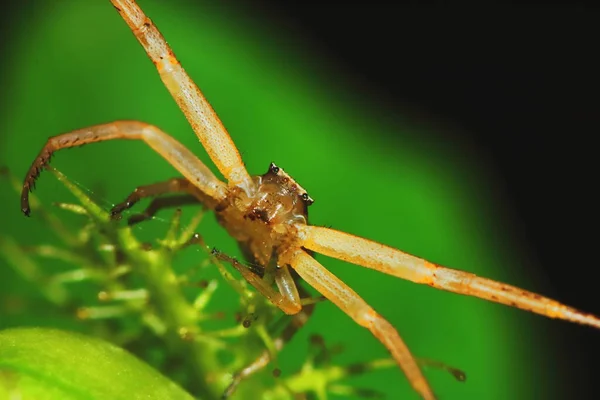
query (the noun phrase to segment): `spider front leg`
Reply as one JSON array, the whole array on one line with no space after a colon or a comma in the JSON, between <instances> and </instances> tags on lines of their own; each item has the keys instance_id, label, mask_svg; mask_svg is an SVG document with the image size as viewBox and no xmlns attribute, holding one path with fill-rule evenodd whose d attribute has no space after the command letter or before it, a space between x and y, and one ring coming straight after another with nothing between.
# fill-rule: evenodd
<instances>
[{"instance_id":1,"label":"spider front leg","mask_svg":"<svg viewBox=\"0 0 600 400\"><path fill-rule=\"evenodd\" d=\"M21 197L21 209L26 216L30 215L29 199L29 192L33 190L35 183L41 172L49 162L54 152L61 149L80 146L85 144L116 139L139 140L143 141L164 158L188 180L198 191L203 193L203 198L207 198L216 203L224 199L226 195L227 187L223 182L219 181L209 169L191 152L180 143L156 127L139 121L117 121L111 123L93 126L57 136L51 137L33 162L25 177Z\"/></svg>"},{"instance_id":2,"label":"spider front leg","mask_svg":"<svg viewBox=\"0 0 600 400\"><path fill-rule=\"evenodd\" d=\"M551 299L513 286L477 276L471 273L444 267L384 245L346 233L322 227L297 225L302 246L313 251L411 281L456 293L477 297L494 302L529 311L552 318L560 319L600 328L600 318L580 311Z\"/></svg>"},{"instance_id":3,"label":"spider front leg","mask_svg":"<svg viewBox=\"0 0 600 400\"><path fill-rule=\"evenodd\" d=\"M134 0L111 0L112 4L127 24L150 58L155 65L162 81L186 117L211 159L230 184L243 188L248 194L254 190L254 185L252 179L246 170L238 150L219 118L197 86L183 68L175 56L173 51L158 29L144 13Z\"/></svg>"},{"instance_id":4,"label":"spider front leg","mask_svg":"<svg viewBox=\"0 0 600 400\"><path fill-rule=\"evenodd\" d=\"M289 263L299 275L303 279L342 310L360 325L370 330L377 339L386 347L405 374L413 388L426 400L435 400L435 396L420 369L417 362L396 330L391 324L375 311L355 292L303 250L296 250L289 258Z\"/></svg>"}]
</instances>

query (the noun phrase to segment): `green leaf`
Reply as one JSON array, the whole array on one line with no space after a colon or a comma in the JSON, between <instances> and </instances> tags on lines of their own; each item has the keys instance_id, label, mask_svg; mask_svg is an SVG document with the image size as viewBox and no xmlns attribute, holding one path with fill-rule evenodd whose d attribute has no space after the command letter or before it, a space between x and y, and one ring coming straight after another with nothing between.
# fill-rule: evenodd
<instances>
[{"instance_id":1,"label":"green leaf","mask_svg":"<svg viewBox=\"0 0 600 400\"><path fill-rule=\"evenodd\" d=\"M174 383L126 351L107 342L79 334L46 328L19 328L0 331L0 398L35 399L39 400L50 399L109 399L116 400L147 399L190 399L194 398Z\"/></svg>"}]
</instances>

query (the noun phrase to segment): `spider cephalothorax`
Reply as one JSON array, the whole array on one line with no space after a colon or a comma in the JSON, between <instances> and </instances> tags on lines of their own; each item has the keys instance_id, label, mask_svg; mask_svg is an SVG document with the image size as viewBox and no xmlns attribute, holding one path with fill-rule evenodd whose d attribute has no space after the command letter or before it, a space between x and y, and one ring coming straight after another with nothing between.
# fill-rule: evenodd
<instances>
[{"instance_id":1,"label":"spider cephalothorax","mask_svg":"<svg viewBox=\"0 0 600 400\"><path fill-rule=\"evenodd\" d=\"M312 202L306 191L273 163L265 175L251 177L247 172L238 150L213 109L179 63L162 35L133 0L111 0L155 65L162 80L181 109L215 165L228 182L219 181L207 166L179 142L153 125L137 121L120 121L89 127L50 138L32 165L26 176L21 197L21 209L28 216L30 211L28 196L40 172L56 150L112 139L127 139L142 140L169 162L183 177L138 188L125 202L115 206L112 214L118 214L142 198L182 191L215 212L219 221L238 242L247 258L267 270L264 276L243 267L236 268L257 290L287 314L299 314L303 306L296 284L296 276L300 277L347 314L358 324L368 329L388 350L407 377L413 388L426 400L436 399L433 392L410 351L394 327L366 303L359 295L312 257L313 251L414 282L457 293L477 297L544 315L600 328L600 319L539 295L463 271L446 268L388 246L335 230L307 224L307 208ZM249 372L266 365L269 355L248 367Z\"/></svg>"},{"instance_id":2,"label":"spider cephalothorax","mask_svg":"<svg viewBox=\"0 0 600 400\"><path fill-rule=\"evenodd\" d=\"M265 174L252 177L254 186L250 196L245 190L237 186L231 187L226 197L215 209L218 221L240 244L245 255L258 264L265 266L272 261L274 253L279 253L283 248L292 244L296 235L294 224L307 224L308 220L307 207L314 202L304 189L291 177L272 162Z\"/></svg>"},{"instance_id":3,"label":"spider cephalothorax","mask_svg":"<svg viewBox=\"0 0 600 400\"><path fill-rule=\"evenodd\" d=\"M308 223L307 207L313 203L312 199L304 189L279 167L272 162L267 172L263 175L255 177L255 181L257 185L257 194L251 210L245 217L252 219L257 218L270 225L282 223L286 224L298 222Z\"/></svg>"}]
</instances>

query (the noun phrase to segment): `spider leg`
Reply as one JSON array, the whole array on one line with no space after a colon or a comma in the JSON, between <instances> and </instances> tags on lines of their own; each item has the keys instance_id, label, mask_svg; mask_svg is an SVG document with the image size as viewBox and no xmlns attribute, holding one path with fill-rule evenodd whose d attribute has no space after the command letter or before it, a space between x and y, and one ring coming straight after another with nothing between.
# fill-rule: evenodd
<instances>
[{"instance_id":1,"label":"spider leg","mask_svg":"<svg viewBox=\"0 0 600 400\"><path fill-rule=\"evenodd\" d=\"M406 345L393 326L374 310L355 292L303 250L298 250L290 256L289 263L303 279L342 310L360 325L370 330L373 334L389 351L407 377L413 388L426 400L434 400L435 396L420 369L417 362Z\"/></svg>"},{"instance_id":2,"label":"spider leg","mask_svg":"<svg viewBox=\"0 0 600 400\"><path fill-rule=\"evenodd\" d=\"M24 181L21 197L21 208L25 215L30 215L29 198L29 193L34 187L36 181L44 167L48 164L53 153L58 150L96 142L118 139L141 140L147 144L164 158L201 192L207 197L217 202L225 198L227 186L216 178L212 172L192 153L176 140L156 127L148 124L136 121L118 121L94 126L77 130L49 138L47 142L30 167Z\"/></svg>"},{"instance_id":3,"label":"spider leg","mask_svg":"<svg viewBox=\"0 0 600 400\"><path fill-rule=\"evenodd\" d=\"M384 245L346 233L322 227L297 225L302 240L301 245L310 250L369 268L414 282L457 293L476 297L543 315L552 318L556 318L600 328L600 318L580 311L551 299L513 286L477 276L471 273L444 267Z\"/></svg>"},{"instance_id":4,"label":"spider leg","mask_svg":"<svg viewBox=\"0 0 600 400\"><path fill-rule=\"evenodd\" d=\"M298 330L302 328L312 314L316 303L314 302L304 306L301 311L291 317L279 337L274 340L274 347L279 353L285 344L289 342ZM232 381L225 391L222 398L225 399L233 394L241 382L266 367L271 360L271 353L266 349L262 354L251 363L233 375ZM298 288L301 293L302 298L307 298L308 294L300 285Z\"/></svg>"},{"instance_id":5,"label":"spider leg","mask_svg":"<svg viewBox=\"0 0 600 400\"><path fill-rule=\"evenodd\" d=\"M248 192L253 190L254 184L244 165L240 155L231 138L217 115L192 79L187 74L176 58L172 50L158 29L133 0L110 0L130 28L156 67L163 82L183 112L211 159L230 184L242 187Z\"/></svg>"},{"instance_id":6,"label":"spider leg","mask_svg":"<svg viewBox=\"0 0 600 400\"><path fill-rule=\"evenodd\" d=\"M288 315L293 315L298 313L302 308L297 288L289 271L286 266L279 268L275 271L275 280L280 292L276 291L267 281L236 259L226 255L213 248L213 255L220 260L230 263L235 269L239 271L246 281L253 286L272 303Z\"/></svg>"},{"instance_id":7,"label":"spider leg","mask_svg":"<svg viewBox=\"0 0 600 400\"><path fill-rule=\"evenodd\" d=\"M117 217L124 211L131 208L139 201L145 198L152 197L156 197L142 213L133 215L128 221L129 225L135 224L151 218L160 210L164 208L181 206L200 203L209 208L213 208L215 205L213 199L205 195L188 181L186 178L173 178L166 181L137 187L123 202L117 204L112 208L111 213L112 217ZM159 196L171 193L187 193L187 195L172 196L164 198Z\"/></svg>"},{"instance_id":8,"label":"spider leg","mask_svg":"<svg viewBox=\"0 0 600 400\"><path fill-rule=\"evenodd\" d=\"M186 205L196 205L201 204L197 198L191 195L177 195L179 196L163 197L153 199L146 209L140 213L131 215L128 219L128 225L132 226L139 223L153 218L159 210L168 208L179 207Z\"/></svg>"},{"instance_id":9,"label":"spider leg","mask_svg":"<svg viewBox=\"0 0 600 400\"><path fill-rule=\"evenodd\" d=\"M312 313L315 303L309 304L303 308L300 298L298 287L287 265L277 267L274 272L274 279L279 291L276 291L268 281L252 270L235 259L222 253L213 248L213 255L222 261L228 262L237 270L241 273L245 280L253 286L265 297L273 304L287 314L292 316L291 320L284 330L281 336L276 339L274 343L276 351L280 351L283 346L306 322L308 318ZM223 395L224 399L230 396L234 392L241 381L245 379L264 368L271 361L271 354L266 349L258 358L233 376L231 384L227 387Z\"/></svg>"}]
</instances>

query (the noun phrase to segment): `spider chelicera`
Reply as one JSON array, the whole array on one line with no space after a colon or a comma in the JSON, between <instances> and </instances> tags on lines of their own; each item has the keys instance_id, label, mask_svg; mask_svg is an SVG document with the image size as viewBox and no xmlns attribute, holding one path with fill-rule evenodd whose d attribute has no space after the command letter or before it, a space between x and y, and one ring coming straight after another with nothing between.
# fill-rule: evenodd
<instances>
[{"instance_id":1,"label":"spider chelicera","mask_svg":"<svg viewBox=\"0 0 600 400\"><path fill-rule=\"evenodd\" d=\"M163 82L185 115L213 162L228 182L222 182L188 149L155 126L140 121L118 121L77 130L50 138L31 166L24 181L21 202L22 212L30 214L28 196L35 182L55 151L101 141L116 139L142 140L178 170L184 177L139 188L130 195L128 200L113 208L113 214L118 214L142 198L177 192L190 195L216 214L218 221L240 245L247 259L263 268L274 278L274 286L249 269L237 268L253 286L286 314L294 315L302 310L302 301L291 269L360 325L368 329L390 352L416 392L426 400L436 399L433 392L410 351L394 327L371 307L355 292L313 258L310 252L316 252L414 282L457 293L473 296L540 314L600 328L600 319L534 293L505 284L476 276L472 273L446 268L387 246L340 231L308 224L308 208L313 201L306 191L278 166L272 163L265 174L250 177L235 145L212 108L177 60L161 33L133 0L110 0L126 22L155 65Z\"/></svg>"}]
</instances>

